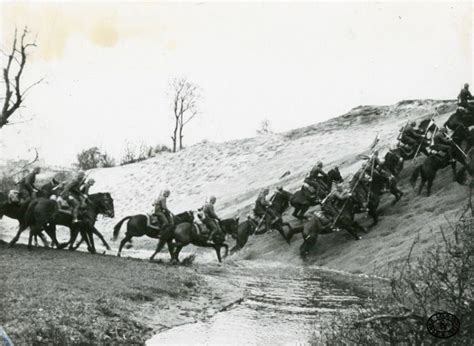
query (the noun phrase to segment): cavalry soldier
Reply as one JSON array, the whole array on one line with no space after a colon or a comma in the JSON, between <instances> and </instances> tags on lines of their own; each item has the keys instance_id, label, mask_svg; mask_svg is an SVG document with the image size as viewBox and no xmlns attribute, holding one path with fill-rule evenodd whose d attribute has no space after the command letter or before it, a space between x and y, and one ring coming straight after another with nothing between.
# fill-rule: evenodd
<instances>
[{"instance_id":1,"label":"cavalry soldier","mask_svg":"<svg viewBox=\"0 0 474 346\"><path fill-rule=\"evenodd\" d=\"M89 195L89 191L91 187L95 184L95 180L91 178L92 179L89 179L81 186L80 191L83 195L87 196Z\"/></svg>"},{"instance_id":2,"label":"cavalry soldier","mask_svg":"<svg viewBox=\"0 0 474 346\"><path fill-rule=\"evenodd\" d=\"M401 142L402 142L410 146L418 146L424 139L424 135L421 131L416 129L416 122L412 121L414 122L409 123L403 130L403 132L401 138Z\"/></svg>"},{"instance_id":3,"label":"cavalry soldier","mask_svg":"<svg viewBox=\"0 0 474 346\"><path fill-rule=\"evenodd\" d=\"M209 231L209 235L208 240L212 240L213 234L221 232L220 224L220 219L217 215L214 208L214 204L216 203L216 196L210 196L208 202L206 202L202 208L203 213L204 217L202 221Z\"/></svg>"},{"instance_id":4,"label":"cavalry soldier","mask_svg":"<svg viewBox=\"0 0 474 346\"><path fill-rule=\"evenodd\" d=\"M319 194L319 191L322 190L326 191L328 190L328 186L321 180L321 178L325 179L328 177L326 172L322 169L324 164L320 161L318 161L316 165L312 168L308 177L305 181L307 184L316 189L316 194Z\"/></svg>"},{"instance_id":5,"label":"cavalry soldier","mask_svg":"<svg viewBox=\"0 0 474 346\"><path fill-rule=\"evenodd\" d=\"M39 190L35 185L36 175L40 173L41 170L40 167L35 167L32 172L31 172L23 178L18 182L19 188L19 197L21 202L23 202L32 198L34 198Z\"/></svg>"},{"instance_id":6,"label":"cavalry soldier","mask_svg":"<svg viewBox=\"0 0 474 346\"><path fill-rule=\"evenodd\" d=\"M446 153L448 158L451 162L455 161L453 157L453 153L452 140L448 137L447 132L447 128L443 127L438 131L438 132L433 139L434 142L433 149L441 151Z\"/></svg>"},{"instance_id":7,"label":"cavalry soldier","mask_svg":"<svg viewBox=\"0 0 474 346\"><path fill-rule=\"evenodd\" d=\"M474 109L474 107L473 106L469 104L469 99L470 100L474 99L469 90L469 84L465 83L463 88L460 92L457 98L458 100L458 105L465 108L466 109L471 113L473 113Z\"/></svg>"},{"instance_id":8,"label":"cavalry soldier","mask_svg":"<svg viewBox=\"0 0 474 346\"><path fill-rule=\"evenodd\" d=\"M257 217L262 218L266 213L270 218L267 224L265 225L271 225L276 221L278 220L278 216L277 216L275 211L271 208L271 202L267 200L267 197L269 193L269 189L268 188L264 188L259 194L255 203L254 213Z\"/></svg>"},{"instance_id":9,"label":"cavalry soldier","mask_svg":"<svg viewBox=\"0 0 474 346\"><path fill-rule=\"evenodd\" d=\"M344 206L345 201L353 195L347 190L343 190L343 183L337 183L335 191L331 192L322 204L322 210L330 217L334 220L338 217L341 211Z\"/></svg>"},{"instance_id":10,"label":"cavalry soldier","mask_svg":"<svg viewBox=\"0 0 474 346\"><path fill-rule=\"evenodd\" d=\"M167 199L170 195L170 190L166 188L160 192L159 196L153 204L154 208L154 214L157 218L162 229L163 229L170 225L174 224L172 215L170 211L167 206Z\"/></svg>"},{"instance_id":11,"label":"cavalry soldier","mask_svg":"<svg viewBox=\"0 0 474 346\"><path fill-rule=\"evenodd\" d=\"M78 214L80 206L83 205L83 200L82 195L80 189L84 182L85 174L83 171L80 171L75 178L66 183L65 187L61 193L61 198L67 202L71 206L72 210L73 223L78 223Z\"/></svg>"}]
</instances>

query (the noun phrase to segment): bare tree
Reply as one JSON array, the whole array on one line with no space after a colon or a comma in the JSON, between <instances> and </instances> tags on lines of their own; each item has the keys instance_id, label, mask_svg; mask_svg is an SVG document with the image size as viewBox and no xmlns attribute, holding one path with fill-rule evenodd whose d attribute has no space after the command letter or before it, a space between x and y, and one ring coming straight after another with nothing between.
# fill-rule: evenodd
<instances>
[{"instance_id":1,"label":"bare tree","mask_svg":"<svg viewBox=\"0 0 474 346\"><path fill-rule=\"evenodd\" d=\"M27 42L28 29L25 27L18 43L18 37L17 30L15 30L14 38L11 51L10 53L3 52L7 59L6 65L3 69L3 81L5 85L5 96L3 100L2 112L0 116L0 129L9 123L9 118L19 109L23 102L26 94L31 88L41 82L43 80L40 80L25 88L21 88L21 83L25 66L27 61L27 50L31 47L36 47L36 40L32 42ZM16 64L16 69L14 66Z\"/></svg>"},{"instance_id":2,"label":"bare tree","mask_svg":"<svg viewBox=\"0 0 474 346\"><path fill-rule=\"evenodd\" d=\"M171 139L173 144L173 152L176 152L179 143L179 149L183 149L183 130L186 124L187 124L199 113L198 108L198 101L200 100L199 87L196 85L190 82L185 78L175 78L171 83L173 113L175 120L175 125Z\"/></svg>"},{"instance_id":3,"label":"bare tree","mask_svg":"<svg viewBox=\"0 0 474 346\"><path fill-rule=\"evenodd\" d=\"M259 130L258 128L257 130L257 134L262 135L270 134L273 133L273 132L271 128L271 123L268 119L264 119L260 124Z\"/></svg>"}]
</instances>

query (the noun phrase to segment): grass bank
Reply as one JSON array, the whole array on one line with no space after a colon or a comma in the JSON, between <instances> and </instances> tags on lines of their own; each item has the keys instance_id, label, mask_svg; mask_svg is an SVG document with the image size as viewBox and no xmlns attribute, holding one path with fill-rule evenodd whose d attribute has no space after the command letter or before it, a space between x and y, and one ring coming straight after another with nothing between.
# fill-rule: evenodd
<instances>
[{"instance_id":1,"label":"grass bank","mask_svg":"<svg viewBox=\"0 0 474 346\"><path fill-rule=\"evenodd\" d=\"M51 344L102 343L125 343L142 344L154 333L177 325L207 318L240 298L240 290L224 283L217 284L189 267L172 265L165 263L152 263L142 260L38 248L29 252L23 244L10 249L5 243L0 243L0 323L15 344L47 343Z\"/></svg>"}]
</instances>

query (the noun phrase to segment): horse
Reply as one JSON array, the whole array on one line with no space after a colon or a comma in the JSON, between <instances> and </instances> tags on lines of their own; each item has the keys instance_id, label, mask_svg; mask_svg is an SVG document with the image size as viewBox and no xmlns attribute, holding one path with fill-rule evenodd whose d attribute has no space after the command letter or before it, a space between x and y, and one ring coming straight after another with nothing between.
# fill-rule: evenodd
<instances>
[{"instance_id":1,"label":"horse","mask_svg":"<svg viewBox=\"0 0 474 346\"><path fill-rule=\"evenodd\" d=\"M464 165L466 164L466 158L464 153L461 148L462 143L466 138L456 130L452 138L454 144L453 155L454 161L450 163L446 154L443 158L437 155L431 155L425 159L423 163L417 166L412 173L410 179L410 183L414 189L415 188L418 177L421 176L421 182L418 191L420 195L426 182L427 184L427 196L430 196L433 182L436 176L437 171L451 165L453 173L454 180L456 180L456 161L457 161ZM468 147L472 146L473 141L471 136L468 142Z\"/></svg>"},{"instance_id":2,"label":"horse","mask_svg":"<svg viewBox=\"0 0 474 346\"><path fill-rule=\"evenodd\" d=\"M54 178L48 182L44 184L41 186L36 194L36 197L40 197L49 198L53 195L57 194L57 189L59 185L59 182Z\"/></svg>"},{"instance_id":3,"label":"horse","mask_svg":"<svg viewBox=\"0 0 474 346\"><path fill-rule=\"evenodd\" d=\"M268 208L272 209L279 218L271 224L270 223L271 221L268 213L265 213L256 230L254 234L259 235L265 233L269 229L276 229L288 243L289 243L285 234L283 227L287 227L291 230L291 225L288 223L283 221L282 216L284 212L288 209L290 205L290 201L293 195L287 191L282 188L278 188L274 195L271 199L271 203ZM265 227L261 228L260 226L263 221Z\"/></svg>"},{"instance_id":4,"label":"horse","mask_svg":"<svg viewBox=\"0 0 474 346\"><path fill-rule=\"evenodd\" d=\"M293 216L297 218L304 218L304 215L309 208L318 204L320 200L324 198L331 191L332 185L335 181L338 183L344 181L337 166L327 173L327 177L321 178L322 182L328 187L328 191L321 191L322 193L318 195L315 199L309 198L303 187L299 191L295 192L290 200L290 204L294 209Z\"/></svg>"},{"instance_id":5,"label":"horse","mask_svg":"<svg viewBox=\"0 0 474 346\"><path fill-rule=\"evenodd\" d=\"M379 221L378 209L380 202L380 196L387 185L388 185L390 192L396 197L392 204L393 205L398 202L403 195L403 192L398 189L396 179L388 177L384 174L375 170L371 173L372 181L365 183L369 186L365 186L360 182L355 182L353 189L354 200L356 201L356 212L365 212L364 208L361 207L366 203L368 216L372 217L373 221L369 228L374 227Z\"/></svg>"},{"instance_id":6,"label":"horse","mask_svg":"<svg viewBox=\"0 0 474 346\"><path fill-rule=\"evenodd\" d=\"M468 114L460 108L458 108L448 119L444 124L443 126L444 126L454 131L460 130L462 132L466 135L467 135L467 130L469 127L474 125L474 117L470 114Z\"/></svg>"},{"instance_id":7,"label":"horse","mask_svg":"<svg viewBox=\"0 0 474 346\"><path fill-rule=\"evenodd\" d=\"M334 233L336 228L343 229L349 232L353 236L356 241L361 239L357 231L362 231L363 233L367 233L366 229L353 219L357 208L353 196L345 200L339 213L335 220L328 220L316 215L313 217L301 227L297 229L297 232L302 232L303 238L303 242L300 248L300 255L304 261L311 249L315 246L318 235L323 234ZM296 232L294 231L289 234L291 238Z\"/></svg>"},{"instance_id":8,"label":"horse","mask_svg":"<svg viewBox=\"0 0 474 346\"><path fill-rule=\"evenodd\" d=\"M403 155L401 152L402 148L395 148L397 149L392 149L388 151L385 155L384 159L384 163L383 165L393 176L398 177L402 170L403 170L404 164L404 160Z\"/></svg>"},{"instance_id":9,"label":"horse","mask_svg":"<svg viewBox=\"0 0 474 346\"><path fill-rule=\"evenodd\" d=\"M236 241L236 243L234 247L230 249L230 254L232 254L237 251L243 248L247 242L250 235L254 234L258 224L256 221L249 217L244 221L238 225L237 230L233 237Z\"/></svg>"},{"instance_id":10,"label":"horse","mask_svg":"<svg viewBox=\"0 0 474 346\"><path fill-rule=\"evenodd\" d=\"M21 227L23 217L28 207L30 200L25 201L16 203L12 203L9 199L7 195L1 192L0 193L0 219L6 216L19 222L19 227ZM38 236L39 236L45 246L50 246L47 240L41 232ZM35 234L35 245L38 245L37 239Z\"/></svg>"},{"instance_id":11,"label":"horse","mask_svg":"<svg viewBox=\"0 0 474 346\"><path fill-rule=\"evenodd\" d=\"M101 214L113 218L114 216L114 209L113 200L110 193L97 193L89 195L88 201L84 207L80 212L79 223L72 224L72 216L70 212L61 210L56 201L50 199L38 198L31 201L23 219L23 223L16 235L10 242L10 246L14 245L18 240L22 232L28 227L30 227L30 235L28 244L28 248L31 248L31 240L33 235L38 234L44 229L50 237L54 244L59 248L63 248L69 244L69 249L73 249L74 242L79 232L81 233L82 237L86 242L89 252L96 253L92 234L99 234L109 249L110 248L94 225L95 225L97 215ZM60 245L57 240L56 235L56 225L61 225L70 228L71 232L71 237L69 242Z\"/></svg>"},{"instance_id":12,"label":"horse","mask_svg":"<svg viewBox=\"0 0 474 346\"><path fill-rule=\"evenodd\" d=\"M224 258L228 253L228 246L225 242L225 234L221 226L220 231L213 234L212 239L208 239L208 236L201 235L199 231L201 226L191 222L186 222L175 225L171 230L172 234L171 236L161 237L155 251L150 258L151 262L159 251L160 252L163 247L166 241L170 250L170 248L170 240L175 239L171 246L175 251L169 250L171 257L171 261L179 262L179 254L182 248L190 244L200 247L207 247L214 248L219 262L222 262L222 258L220 250L223 246L225 250ZM225 225L226 231L232 234L232 233L236 232L238 224L238 219L233 218L220 221L220 225Z\"/></svg>"},{"instance_id":13,"label":"horse","mask_svg":"<svg viewBox=\"0 0 474 346\"><path fill-rule=\"evenodd\" d=\"M128 220L127 226L127 230L123 239L120 243L119 248L117 255L119 257L121 256L121 252L123 247L127 242L131 243L133 237L141 237L145 235L151 238L158 239L163 235L163 232L154 228L148 227L147 222L147 215L141 214L131 216L127 216L122 219L114 226L113 238L114 242L118 236L123 223ZM191 211L187 211L179 214L174 215L174 223L177 224L185 222L193 222L194 218L194 213ZM170 255L172 255L171 239L168 243L168 248L170 252Z\"/></svg>"}]
</instances>

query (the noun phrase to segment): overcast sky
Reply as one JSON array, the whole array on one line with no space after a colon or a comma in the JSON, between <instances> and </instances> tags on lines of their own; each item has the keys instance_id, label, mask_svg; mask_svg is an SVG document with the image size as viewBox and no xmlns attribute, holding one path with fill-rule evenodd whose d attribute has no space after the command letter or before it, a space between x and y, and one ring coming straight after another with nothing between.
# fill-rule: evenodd
<instances>
[{"instance_id":1,"label":"overcast sky","mask_svg":"<svg viewBox=\"0 0 474 346\"><path fill-rule=\"evenodd\" d=\"M303 3L295 4L273 3L152 3L12 4L1 4L1 29L2 49L8 49L14 27L28 26L37 39L38 44L26 66L26 84L43 77L46 81L31 90L19 120L34 117L32 121L3 129L0 136L3 157L28 157L27 149L36 147L48 163L70 164L81 149L98 145L118 157L127 141L169 145L173 122L168 91L169 80L177 76L184 76L202 88L201 114L190 123L185 133L185 145L205 139L217 141L253 136L262 119L269 119L274 130L281 131L315 123L344 113L356 106L364 104L391 104L404 99L426 98L455 99L464 81L472 82L473 30L471 3L364 3Z\"/></svg>"}]
</instances>

